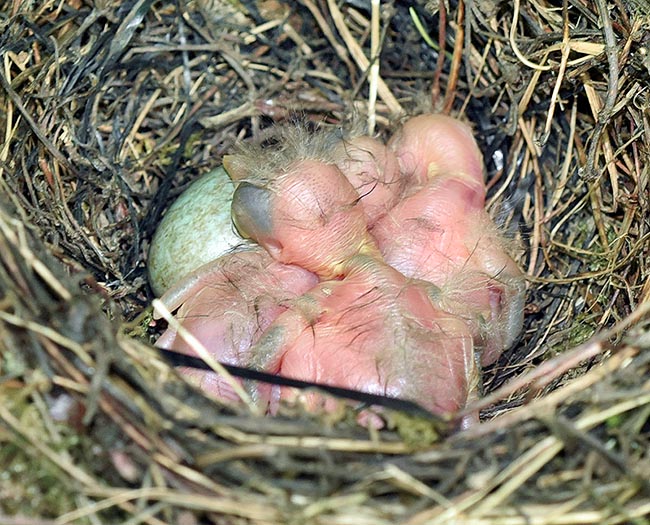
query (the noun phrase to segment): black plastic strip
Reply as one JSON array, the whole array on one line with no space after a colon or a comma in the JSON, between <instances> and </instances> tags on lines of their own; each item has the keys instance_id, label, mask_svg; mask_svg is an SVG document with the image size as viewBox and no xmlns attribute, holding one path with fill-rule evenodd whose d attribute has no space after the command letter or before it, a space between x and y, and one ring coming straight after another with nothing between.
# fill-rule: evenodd
<instances>
[{"instance_id":1,"label":"black plastic strip","mask_svg":"<svg viewBox=\"0 0 650 525\"><path fill-rule=\"evenodd\" d=\"M332 395L336 397L361 402L368 405L382 406L389 409L403 412L412 415L443 423L442 418L430 412L417 403L409 400L368 393L324 384L299 380L238 366L220 363L231 375L239 378L282 386L292 387L300 389L315 389ZM186 367L201 370L212 371L209 365L199 357L190 356L171 350L157 348L160 354L170 365Z\"/></svg>"}]
</instances>

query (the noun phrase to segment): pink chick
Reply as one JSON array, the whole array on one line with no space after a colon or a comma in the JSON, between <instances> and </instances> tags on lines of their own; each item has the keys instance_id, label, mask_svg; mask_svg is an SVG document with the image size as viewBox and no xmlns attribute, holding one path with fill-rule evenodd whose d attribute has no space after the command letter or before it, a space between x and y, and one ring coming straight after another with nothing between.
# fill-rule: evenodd
<instances>
[{"instance_id":1,"label":"pink chick","mask_svg":"<svg viewBox=\"0 0 650 525\"><path fill-rule=\"evenodd\" d=\"M414 182L403 199L374 226L372 232L387 263L409 277L430 281L441 289L436 303L440 308L464 318L472 325L478 349L482 351L483 365L494 362L503 350L511 345L521 330L524 301L524 279L516 264L508 254L505 241L484 208L485 194L481 154L467 126L451 118L439 115L420 115L409 120L389 143L399 160L403 175Z\"/></svg>"},{"instance_id":2,"label":"pink chick","mask_svg":"<svg viewBox=\"0 0 650 525\"><path fill-rule=\"evenodd\" d=\"M438 175L452 173L459 176L463 175L468 191L475 193L470 200L475 207L484 206L486 192L483 177L483 159L470 128L458 120L444 115L424 114L409 118L388 142L388 147L396 156L403 176L411 179L410 187L414 189L426 184ZM470 198L469 192L465 197Z\"/></svg>"},{"instance_id":3,"label":"pink chick","mask_svg":"<svg viewBox=\"0 0 650 525\"><path fill-rule=\"evenodd\" d=\"M241 234L258 242L279 262L298 265L318 275L322 281L307 293L293 301L291 307L276 318L251 350L251 366L291 377L374 393L411 399L438 413L456 410L466 403L474 366L472 338L465 321L434 307L429 294L437 294L436 287L424 282L408 279L384 262L374 241L368 232L366 218L355 189L335 165L312 159L300 159L289 163L282 172L270 173L263 185L240 183L233 197L233 219ZM320 403L320 396L313 394L308 399L312 406ZM292 397L291 392L282 389L282 397Z\"/></svg>"},{"instance_id":4,"label":"pink chick","mask_svg":"<svg viewBox=\"0 0 650 525\"><path fill-rule=\"evenodd\" d=\"M261 248L257 247L249 250L231 253L202 266L183 279L164 294L161 300L170 311L176 310L176 319L206 347L213 357L224 363L241 366L251 361L250 349L264 331L282 312L286 311L291 301L316 285L318 280L315 275L299 267L286 265L276 262ZM238 399L231 388L221 377L214 373L183 368L183 374L193 380L202 389L225 399ZM157 346L196 356L191 346L170 327L158 338Z\"/></svg>"},{"instance_id":5,"label":"pink chick","mask_svg":"<svg viewBox=\"0 0 650 525\"><path fill-rule=\"evenodd\" d=\"M268 174L285 170L288 163L300 159L309 159L336 165L345 175L356 191L367 220L368 225L372 225L399 201L403 193L405 182L400 171L400 166L394 152L379 140L368 136L357 135L341 138L339 132L322 129L309 131L299 124L289 126L282 126L276 129L274 143L269 149L264 149L254 144L241 144L239 153L224 157L223 165L233 181L244 181L253 180L258 186Z\"/></svg>"},{"instance_id":6,"label":"pink chick","mask_svg":"<svg viewBox=\"0 0 650 525\"><path fill-rule=\"evenodd\" d=\"M368 226L370 227L399 201L404 189L404 181L401 175L397 157L387 146L378 140L367 136L356 136L348 139L341 140L334 150L334 159L337 166L355 189L360 199L362 207L365 213Z\"/></svg>"}]
</instances>

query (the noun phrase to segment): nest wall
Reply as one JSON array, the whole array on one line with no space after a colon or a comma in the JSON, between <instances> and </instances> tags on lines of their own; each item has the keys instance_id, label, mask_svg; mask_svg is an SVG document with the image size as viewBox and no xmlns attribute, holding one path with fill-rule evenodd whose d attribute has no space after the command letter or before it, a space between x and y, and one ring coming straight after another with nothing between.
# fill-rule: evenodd
<instances>
[{"instance_id":1,"label":"nest wall","mask_svg":"<svg viewBox=\"0 0 650 525\"><path fill-rule=\"evenodd\" d=\"M650 6L643 1L448 2L381 2L374 18L369 2L300 1L70 2L0 3L0 130L0 466L0 522L14 515L28 523L540 523L646 523L650 518L650 375L648 371L648 165L650 138ZM519 247L518 261L528 278L525 328L519 341L484 375L483 424L453 436L418 418L393 414L382 432L357 427L351 410L327 416L310 415L288 406L272 420L206 397L186 384L150 347L163 325L151 322L151 292L146 281L146 254L152 234L167 207L191 180L215 167L237 141L268 139L275 124L296 118L322 126L370 125L385 138L405 115L425 110L448 113L471 123L486 159L490 211ZM380 34L373 49L372 27Z\"/></svg>"}]
</instances>

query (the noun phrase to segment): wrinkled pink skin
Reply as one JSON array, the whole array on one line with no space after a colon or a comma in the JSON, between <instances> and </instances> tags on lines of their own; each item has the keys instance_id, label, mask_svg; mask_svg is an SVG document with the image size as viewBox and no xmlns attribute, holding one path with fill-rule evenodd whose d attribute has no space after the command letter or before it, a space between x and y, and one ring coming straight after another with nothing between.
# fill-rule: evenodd
<instances>
[{"instance_id":1,"label":"wrinkled pink skin","mask_svg":"<svg viewBox=\"0 0 650 525\"><path fill-rule=\"evenodd\" d=\"M296 162L258 191L261 195L253 196L244 194L243 183L235 191L232 208L233 220L241 234L257 242L278 262L300 266L316 274L323 280L342 276L342 266L364 246L372 242L368 233L364 212L360 205L357 193L338 168L312 159ZM259 220L255 219L253 208L261 206L267 208L268 215Z\"/></svg>"},{"instance_id":2,"label":"wrinkled pink skin","mask_svg":"<svg viewBox=\"0 0 650 525\"><path fill-rule=\"evenodd\" d=\"M503 350L511 345L520 330L523 307L523 280L516 265L501 246L500 236L484 210L473 208L470 201L458 199L458 182L453 179L435 181L405 199L377 224L371 232L380 245L385 261L406 276L426 280L440 287L437 305L441 308L464 318L472 325L478 347L483 350L482 361L484 365L493 362Z\"/></svg>"},{"instance_id":3,"label":"wrinkled pink skin","mask_svg":"<svg viewBox=\"0 0 650 525\"><path fill-rule=\"evenodd\" d=\"M341 142L336 155L338 159L336 165L346 177L356 191L361 201L361 205L366 216L367 225L371 227L380 218L396 205L402 195L404 188L404 179L401 175L397 158L387 146L376 139L366 136L359 136Z\"/></svg>"},{"instance_id":4,"label":"wrinkled pink skin","mask_svg":"<svg viewBox=\"0 0 650 525\"><path fill-rule=\"evenodd\" d=\"M483 366L494 362L503 350L511 345L521 329L524 297L523 276L504 248L500 235L484 208L485 196L481 154L468 128L456 120L440 115L423 115L410 119L389 144L398 158L404 174L414 180L409 193L370 230L378 243L386 262L407 276L428 281L441 288L436 306L466 319L472 328Z\"/></svg>"},{"instance_id":5,"label":"wrinkled pink skin","mask_svg":"<svg viewBox=\"0 0 650 525\"><path fill-rule=\"evenodd\" d=\"M323 282L295 302L292 308L279 316L253 349L253 365L280 375L373 393L414 400L435 413L453 412L464 405L468 395L469 377L474 367L472 338L467 326L463 321L434 307L427 293L427 285L405 279L403 275L373 257L360 255L349 260L349 267L342 280ZM305 396L308 407L315 407L323 401L320 395L311 392ZM281 389L281 397L291 399L295 394L291 390Z\"/></svg>"},{"instance_id":6,"label":"wrinkled pink skin","mask_svg":"<svg viewBox=\"0 0 650 525\"><path fill-rule=\"evenodd\" d=\"M369 392L409 398L438 413L456 410L464 405L468 395L469 377L474 371L472 338L465 321L435 308L429 296L431 285L422 281L410 280L384 262L374 241L368 232L365 214L358 201L358 193L338 168L312 160L298 161L274 180L268 191L270 223L259 224L248 215L247 203L240 199L236 190L233 205L234 219L243 234L257 241L280 262L295 264L316 273L322 280L320 284L292 303L291 307L274 321L251 350L254 367L291 377ZM281 397L291 397L293 393L282 388ZM318 404L319 395L312 394L310 404Z\"/></svg>"},{"instance_id":7,"label":"wrinkled pink skin","mask_svg":"<svg viewBox=\"0 0 650 525\"><path fill-rule=\"evenodd\" d=\"M445 115L424 114L409 118L388 143L388 147L396 155L402 175L411 179L408 186L414 191L439 175L453 175L466 177L466 186L472 190L463 193L463 200L470 200L474 207L484 206L486 192L483 176L483 159L470 128L461 122Z\"/></svg>"},{"instance_id":8,"label":"wrinkled pink skin","mask_svg":"<svg viewBox=\"0 0 650 525\"><path fill-rule=\"evenodd\" d=\"M336 168L313 160L297 161L270 182L260 196L271 214L263 224L248 215L245 200L232 208L240 229L261 244L277 262L260 253L211 262L164 296L163 301L171 310L185 301L177 316L217 359L234 364L254 367L296 378L413 399L435 412L451 411L464 406L476 372L471 338L482 353L482 364L492 363L520 331L523 306L523 278L503 247L501 237L484 210L485 196L481 155L467 126L445 116L424 115L410 119L386 146L369 137L357 137L341 144ZM192 371L205 390L233 399L234 395L214 374ZM295 392L259 386L255 393L261 404L277 405L278 397L291 398ZM160 339L159 345L191 353L190 349L169 329ZM310 407L323 402L318 394L306 394Z\"/></svg>"},{"instance_id":9,"label":"wrinkled pink skin","mask_svg":"<svg viewBox=\"0 0 650 525\"><path fill-rule=\"evenodd\" d=\"M246 251L236 252L222 257L201 267L178 283L160 299L172 311L178 308L175 318L192 334L219 360L225 363L241 366L247 365L251 361L250 348L276 317L286 310L289 302L307 291L317 284L318 280L315 275L301 268L277 263L260 247ZM183 374L194 380L198 386L223 398L237 400L236 394L217 374L190 369L183 369ZM194 351L174 329L168 328L156 342L159 347L174 350L194 356Z\"/></svg>"}]
</instances>

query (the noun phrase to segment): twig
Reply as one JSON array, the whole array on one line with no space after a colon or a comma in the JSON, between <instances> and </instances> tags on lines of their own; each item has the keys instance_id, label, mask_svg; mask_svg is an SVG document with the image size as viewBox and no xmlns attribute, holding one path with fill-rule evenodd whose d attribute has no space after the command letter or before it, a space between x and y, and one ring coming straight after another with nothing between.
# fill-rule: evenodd
<instances>
[{"instance_id":1,"label":"twig","mask_svg":"<svg viewBox=\"0 0 650 525\"><path fill-rule=\"evenodd\" d=\"M586 171L586 176L590 179L598 178L595 172L596 154L600 139L605 127L612 115L612 110L615 104L618 93L618 88L619 72L616 42L606 0L595 0L599 13L602 25L602 29L605 40L605 50L608 62L609 73L608 82L608 89L604 105L598 116L598 120L596 126L592 135L587 156Z\"/></svg>"},{"instance_id":2,"label":"twig","mask_svg":"<svg viewBox=\"0 0 650 525\"><path fill-rule=\"evenodd\" d=\"M515 39L520 7L520 0L514 0L513 15L513 19L509 34L509 40L513 51L519 60L527 66L536 70L547 71L551 69L551 66L547 65L533 63L523 55L519 49Z\"/></svg>"},{"instance_id":3,"label":"twig","mask_svg":"<svg viewBox=\"0 0 650 525\"><path fill-rule=\"evenodd\" d=\"M455 97L463 51L464 39L464 7L465 5L463 0L459 0L457 9L456 30L455 40L449 77L443 105L443 113L447 114L451 111Z\"/></svg>"},{"instance_id":4,"label":"twig","mask_svg":"<svg viewBox=\"0 0 650 525\"><path fill-rule=\"evenodd\" d=\"M343 61L351 75L354 73L354 67L351 61L348 53L345 47L340 44L329 25L318 8L312 0L301 0L302 2L308 9L314 18L319 27L339 58Z\"/></svg>"},{"instance_id":5,"label":"twig","mask_svg":"<svg viewBox=\"0 0 650 525\"><path fill-rule=\"evenodd\" d=\"M357 65L364 72L368 70L370 63L363 51L348 29L343 16L335 0L327 0L328 5L335 25ZM381 77L378 77L377 84L377 91L379 96L386 104L394 115L404 114L404 110Z\"/></svg>"},{"instance_id":6,"label":"twig","mask_svg":"<svg viewBox=\"0 0 650 525\"><path fill-rule=\"evenodd\" d=\"M643 319L650 311L650 301L639 305L634 312L611 328L600 333L590 341L543 363L528 373L508 383L491 394L469 405L458 413L458 418L485 408L499 400L503 399L528 385L532 385L532 390L539 390L553 380L584 361L592 358L609 350L608 339L614 335L619 333Z\"/></svg>"},{"instance_id":7,"label":"twig","mask_svg":"<svg viewBox=\"0 0 650 525\"><path fill-rule=\"evenodd\" d=\"M549 105L549 109L546 121L544 132L537 142L540 147L545 145L549 137L557 102L557 99L564 76L570 52L569 39L568 2L568 0L563 0L563 38L561 44L561 60L556 80Z\"/></svg>"},{"instance_id":8,"label":"twig","mask_svg":"<svg viewBox=\"0 0 650 525\"><path fill-rule=\"evenodd\" d=\"M586 374L573 380L566 385L533 401L528 405L516 408L483 423L469 428L453 439L473 440L505 428L512 428L516 425L528 420L536 418L545 413L550 413L559 405L570 396L584 391L591 386L598 383L618 369L621 365L638 353L637 348L627 347L606 360L602 365L591 370Z\"/></svg>"},{"instance_id":9,"label":"twig","mask_svg":"<svg viewBox=\"0 0 650 525\"><path fill-rule=\"evenodd\" d=\"M28 124L34 133L53 157L74 174L78 173L69 161L48 137L32 117L32 115L24 105L18 94L14 91L0 67L0 84Z\"/></svg>"},{"instance_id":10,"label":"twig","mask_svg":"<svg viewBox=\"0 0 650 525\"><path fill-rule=\"evenodd\" d=\"M445 2L444 0L439 0L439 19L438 42L438 55L431 90L432 107L435 108L437 104L440 93L440 79L444 64L446 44L446 32L447 22ZM412 18L415 11L413 9L412 14ZM420 19L414 18L415 21Z\"/></svg>"},{"instance_id":11,"label":"twig","mask_svg":"<svg viewBox=\"0 0 650 525\"><path fill-rule=\"evenodd\" d=\"M376 109L377 93L379 77L379 60L380 38L380 27L379 23L380 17L380 0L372 0L371 21L371 65L369 75L368 115L368 134L373 136L376 124Z\"/></svg>"}]
</instances>

